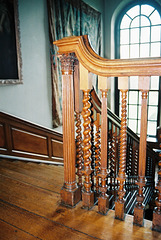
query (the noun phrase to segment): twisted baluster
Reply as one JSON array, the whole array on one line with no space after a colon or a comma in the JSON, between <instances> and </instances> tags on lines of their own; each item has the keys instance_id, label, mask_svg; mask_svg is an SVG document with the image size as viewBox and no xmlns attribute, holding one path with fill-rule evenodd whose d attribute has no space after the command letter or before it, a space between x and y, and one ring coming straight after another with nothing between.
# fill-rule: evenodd
<instances>
[{"instance_id":1,"label":"twisted baluster","mask_svg":"<svg viewBox=\"0 0 161 240\"><path fill-rule=\"evenodd\" d=\"M123 188L124 186L125 177L126 161L126 157L127 139L127 112L126 108L127 102L126 104L127 91L123 91L122 89L122 105L121 122L120 139L120 161L119 168L118 181L120 181L120 185L118 193L118 201L120 202L124 202L124 200L123 198L125 194L125 192Z\"/></svg>"},{"instance_id":2,"label":"twisted baluster","mask_svg":"<svg viewBox=\"0 0 161 240\"><path fill-rule=\"evenodd\" d=\"M100 145L100 125L98 119L96 122L96 132L95 137L96 135L95 142L96 142L95 145L95 167L96 183L96 191L98 194L99 188L99 177L98 175L100 171L100 159L101 161L100 156L101 152Z\"/></svg>"},{"instance_id":3,"label":"twisted baluster","mask_svg":"<svg viewBox=\"0 0 161 240\"><path fill-rule=\"evenodd\" d=\"M161 214L161 162L160 160L159 165L158 178L158 182L156 188L158 191L158 196L156 200L156 205L157 207L155 211L159 214Z\"/></svg>"},{"instance_id":4,"label":"twisted baluster","mask_svg":"<svg viewBox=\"0 0 161 240\"><path fill-rule=\"evenodd\" d=\"M152 229L157 231L161 232L161 159L159 162L158 180L156 188L158 191L158 197L157 197L155 202L156 204L156 208L154 209L153 216Z\"/></svg>"},{"instance_id":5,"label":"twisted baluster","mask_svg":"<svg viewBox=\"0 0 161 240\"><path fill-rule=\"evenodd\" d=\"M115 174L115 165L116 153L115 148L116 150L116 140L114 136L112 136L111 143L111 161L110 170L111 176L114 176Z\"/></svg>"},{"instance_id":6,"label":"twisted baluster","mask_svg":"<svg viewBox=\"0 0 161 240\"><path fill-rule=\"evenodd\" d=\"M92 158L91 166L94 171L95 167L95 146L94 131L94 108L92 104L91 105L91 146L92 144L91 151L91 160ZM93 173L91 175L92 184L91 188L93 192L94 191L95 183L94 184L95 180L95 175L93 170Z\"/></svg>"},{"instance_id":7,"label":"twisted baluster","mask_svg":"<svg viewBox=\"0 0 161 240\"><path fill-rule=\"evenodd\" d=\"M124 184L126 176L125 177L126 163L126 159L127 133L127 111L126 109L127 105L126 101L127 95L127 90L121 90L122 96L122 102L121 117L121 121L120 140L120 158L119 167L119 171L117 179L119 182L118 198L115 204L115 217L122 220L124 219L124 194L125 196Z\"/></svg>"},{"instance_id":8,"label":"twisted baluster","mask_svg":"<svg viewBox=\"0 0 161 240\"><path fill-rule=\"evenodd\" d=\"M83 154L84 164L84 170L82 171L84 175L85 180L84 183L84 189L82 194L83 206L84 207L90 208L94 203L94 195L91 189L92 182L91 181L91 175L93 171L91 168L91 161L92 163L91 156L91 120L90 116L91 114L90 107L91 105L89 101L90 99L89 94L90 90L83 90L84 95L83 104L83 114L84 124L83 122L84 129L83 133L84 137L83 141L84 145L83 148L84 156Z\"/></svg>"},{"instance_id":9,"label":"twisted baluster","mask_svg":"<svg viewBox=\"0 0 161 240\"><path fill-rule=\"evenodd\" d=\"M129 152L129 176L132 176L132 160L133 152L132 143L130 143L129 149L130 147Z\"/></svg>"},{"instance_id":10,"label":"twisted baluster","mask_svg":"<svg viewBox=\"0 0 161 240\"><path fill-rule=\"evenodd\" d=\"M81 125L80 113L76 113L76 129L77 127L76 132L77 133L76 140L76 154L77 164L77 168L78 184L81 188L82 186L82 177L83 161L83 157L82 142Z\"/></svg>"},{"instance_id":11,"label":"twisted baluster","mask_svg":"<svg viewBox=\"0 0 161 240\"><path fill-rule=\"evenodd\" d=\"M134 175L137 176L138 174L138 166L139 152L137 146L135 149L134 165Z\"/></svg>"}]
</instances>

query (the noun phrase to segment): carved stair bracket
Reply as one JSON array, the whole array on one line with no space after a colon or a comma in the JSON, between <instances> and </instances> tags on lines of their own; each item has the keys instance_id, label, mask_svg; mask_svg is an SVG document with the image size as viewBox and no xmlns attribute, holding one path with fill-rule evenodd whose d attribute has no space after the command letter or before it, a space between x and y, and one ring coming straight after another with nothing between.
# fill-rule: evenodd
<instances>
[{"instance_id":1,"label":"carved stair bracket","mask_svg":"<svg viewBox=\"0 0 161 240\"><path fill-rule=\"evenodd\" d=\"M83 136L84 134L83 144L84 144L83 148L84 156L83 154L84 162L84 170L82 171L84 176L85 181L84 182L84 188L82 194L83 208L85 208L90 209L94 204L94 193L91 189L92 182L91 181L91 175L93 171L91 167L91 161L92 163L91 156L91 113L90 109L91 105L89 99L90 101L90 97L89 95L90 91L88 88L87 90L83 90L84 97L83 100L83 117L84 121L83 125L84 127Z\"/></svg>"},{"instance_id":2,"label":"carved stair bracket","mask_svg":"<svg viewBox=\"0 0 161 240\"><path fill-rule=\"evenodd\" d=\"M81 197L81 193L80 189L77 185L76 181L75 156L75 137L74 114L74 101L73 78L73 63L75 59L75 56L72 52L71 54L67 54L59 55L61 61L62 71L62 98L63 126L63 145L64 167L64 185L61 190L61 202L66 205L74 206L80 201Z\"/></svg>"},{"instance_id":3,"label":"carved stair bracket","mask_svg":"<svg viewBox=\"0 0 161 240\"><path fill-rule=\"evenodd\" d=\"M138 185L139 189L138 188L137 201L134 210L134 224L141 226L143 226L144 222L144 210L143 199L144 201L143 188L145 187L146 183L145 177L146 159L146 146L147 128L147 102L148 90L141 90L142 94L141 116L141 128L140 135L139 154L139 163L138 176L138 180L136 184Z\"/></svg>"},{"instance_id":4,"label":"carved stair bracket","mask_svg":"<svg viewBox=\"0 0 161 240\"><path fill-rule=\"evenodd\" d=\"M127 100L126 102L127 96L127 90L121 89L122 97L121 119L121 123L120 140L120 156L119 171L117 179L119 181L119 185L118 196L117 200L115 203L115 218L122 220L124 220L125 213L124 212L124 194L125 196L124 184L126 177L125 173L126 165L126 157L127 139Z\"/></svg>"}]
</instances>

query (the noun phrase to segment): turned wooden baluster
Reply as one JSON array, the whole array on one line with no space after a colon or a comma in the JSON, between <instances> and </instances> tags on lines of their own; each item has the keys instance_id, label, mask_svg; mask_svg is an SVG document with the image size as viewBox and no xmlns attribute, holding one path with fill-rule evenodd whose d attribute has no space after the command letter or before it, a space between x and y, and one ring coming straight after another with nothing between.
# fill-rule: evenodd
<instances>
[{"instance_id":1,"label":"turned wooden baluster","mask_svg":"<svg viewBox=\"0 0 161 240\"><path fill-rule=\"evenodd\" d=\"M91 179L91 175L93 172L91 165L92 160L91 157L91 113L90 109L91 105L90 101L90 91L91 87L89 86L88 77L88 70L84 68L84 66L80 63L79 62L80 76L80 89L83 90L83 117L84 121L83 125L84 129L83 133L84 137L83 142L83 148L84 170L82 171L84 176L85 181L84 182L84 187L82 193L83 208L85 208L90 209L94 204L94 193L91 188L92 184Z\"/></svg>"},{"instance_id":2,"label":"turned wooden baluster","mask_svg":"<svg viewBox=\"0 0 161 240\"><path fill-rule=\"evenodd\" d=\"M107 145L108 135L107 116L107 92L110 87L110 79L105 77L98 76L98 87L101 91L102 93L102 97L101 122L101 163L99 176L101 179L101 185L99 188L100 193L100 197L98 199L98 211L103 214L106 214L109 208L109 197L106 192L107 192L107 178L108 174L107 165Z\"/></svg>"},{"instance_id":3,"label":"turned wooden baluster","mask_svg":"<svg viewBox=\"0 0 161 240\"><path fill-rule=\"evenodd\" d=\"M91 166L93 170L95 170L95 142L94 129L95 115L95 111L93 106L91 103L91 146L92 144L91 149L91 160L92 158ZM92 184L91 188L95 193L95 171L93 171L92 176L91 174Z\"/></svg>"},{"instance_id":4,"label":"turned wooden baluster","mask_svg":"<svg viewBox=\"0 0 161 240\"><path fill-rule=\"evenodd\" d=\"M81 113L80 113L82 108L80 100L81 98L80 93L81 95L80 88L79 70L79 63L77 59L75 59L74 64L74 90L75 102L74 107L75 105L76 121L76 155L77 171L78 181L78 185L82 188L83 183L82 182L82 178L83 160L83 156L82 141L82 137L81 120Z\"/></svg>"},{"instance_id":5,"label":"turned wooden baluster","mask_svg":"<svg viewBox=\"0 0 161 240\"><path fill-rule=\"evenodd\" d=\"M139 157L139 146L137 142L135 142L134 157L134 176L138 176L138 171Z\"/></svg>"},{"instance_id":6,"label":"turned wooden baluster","mask_svg":"<svg viewBox=\"0 0 161 240\"><path fill-rule=\"evenodd\" d=\"M161 159L158 164L159 168L158 175L158 181L156 187L156 188L158 191L158 197L157 197L155 202L156 204L156 208L154 209L153 216L152 229L157 231L161 232ZM161 132L160 134L158 133L159 137L158 135L158 141L160 144L160 148L161 146ZM161 158L161 152L160 154L160 160Z\"/></svg>"},{"instance_id":7,"label":"turned wooden baluster","mask_svg":"<svg viewBox=\"0 0 161 240\"><path fill-rule=\"evenodd\" d=\"M101 152L100 145L100 113L97 113L97 117L95 123L96 128L96 132L95 137L96 135L95 142L95 168L96 184L96 193L100 192L99 191L99 178L98 174L100 173L100 160L101 162L100 158L101 160L100 156Z\"/></svg>"},{"instance_id":8,"label":"turned wooden baluster","mask_svg":"<svg viewBox=\"0 0 161 240\"><path fill-rule=\"evenodd\" d=\"M118 78L118 89L120 89L122 96L121 116L121 121L120 140L120 156L119 171L117 179L119 181L119 185L118 196L117 200L115 203L115 218L122 220L124 220L125 212L124 214L125 209L125 205L124 194L125 196L124 184L126 177L125 171L126 169L126 159L127 139L127 101L128 81L128 77L122 77Z\"/></svg>"},{"instance_id":9,"label":"turned wooden baluster","mask_svg":"<svg viewBox=\"0 0 161 240\"><path fill-rule=\"evenodd\" d=\"M63 147L64 169L64 185L61 190L61 201L63 204L73 206L79 202L81 198L81 193L80 189L77 185L76 181L75 166L75 137L74 114L74 102L73 79L73 63L75 58L75 54L64 54L59 56L61 61L62 71L62 102L63 124Z\"/></svg>"},{"instance_id":10,"label":"turned wooden baluster","mask_svg":"<svg viewBox=\"0 0 161 240\"><path fill-rule=\"evenodd\" d=\"M77 172L78 180L78 184L82 189L82 178L83 162L83 156L82 143L81 124L80 113L76 112L76 134L77 132L76 141L76 151L77 167Z\"/></svg>"},{"instance_id":11,"label":"turned wooden baluster","mask_svg":"<svg viewBox=\"0 0 161 240\"><path fill-rule=\"evenodd\" d=\"M112 122L111 137L111 146L110 161L110 172L111 180L114 176L115 178L116 166L116 136L117 132L116 131L116 127L114 132L114 128L115 126Z\"/></svg>"},{"instance_id":12,"label":"turned wooden baluster","mask_svg":"<svg viewBox=\"0 0 161 240\"><path fill-rule=\"evenodd\" d=\"M139 90L141 90L142 94L141 114L141 122L140 135L139 154L139 164L138 175L138 179L136 184L138 185L139 189L138 188L137 202L134 209L134 224L136 224L140 226L143 226L144 212L144 207L143 202L144 198L143 193L143 189L146 183L145 179L146 159L146 148L147 128L147 99L149 88L150 77L139 77Z\"/></svg>"},{"instance_id":13,"label":"turned wooden baluster","mask_svg":"<svg viewBox=\"0 0 161 240\"><path fill-rule=\"evenodd\" d=\"M117 170L118 154L118 129L115 125L115 132L113 133L112 142L112 151L111 160L113 174L114 183L112 184L114 184L113 188L114 202L115 202L117 194L117 189L116 191L117 185L116 177L117 175ZM114 128L114 124L113 123L112 129Z\"/></svg>"}]
</instances>

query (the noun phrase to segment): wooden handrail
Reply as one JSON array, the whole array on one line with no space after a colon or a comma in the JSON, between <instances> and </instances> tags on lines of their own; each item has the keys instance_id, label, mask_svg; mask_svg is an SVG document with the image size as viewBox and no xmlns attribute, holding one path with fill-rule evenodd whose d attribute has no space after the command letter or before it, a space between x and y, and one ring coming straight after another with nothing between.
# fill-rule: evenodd
<instances>
[{"instance_id":1,"label":"wooden handrail","mask_svg":"<svg viewBox=\"0 0 161 240\"><path fill-rule=\"evenodd\" d=\"M150 58L128 59L107 59L103 58L96 54L90 45L90 43L87 35L83 35L85 36L77 36L67 37L56 41L53 43L59 47L59 54L75 53L79 61L88 71L101 76L111 76L115 77L128 76L160 76L161 74L161 58Z\"/></svg>"}]
</instances>

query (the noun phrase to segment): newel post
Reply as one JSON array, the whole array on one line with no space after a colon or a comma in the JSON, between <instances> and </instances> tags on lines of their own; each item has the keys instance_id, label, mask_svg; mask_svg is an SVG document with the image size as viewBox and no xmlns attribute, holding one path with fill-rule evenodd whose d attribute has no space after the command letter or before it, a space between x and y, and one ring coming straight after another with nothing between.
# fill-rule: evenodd
<instances>
[{"instance_id":1,"label":"newel post","mask_svg":"<svg viewBox=\"0 0 161 240\"><path fill-rule=\"evenodd\" d=\"M126 162L127 142L127 93L129 86L129 82L128 77L119 77L118 80L118 89L120 89L122 97L121 114L121 121L120 140L120 154L119 171L117 179L119 181L119 185L118 196L117 200L115 203L115 218L122 220L124 220L125 212L125 202L124 198L125 192L124 185L126 178Z\"/></svg>"},{"instance_id":2,"label":"newel post","mask_svg":"<svg viewBox=\"0 0 161 240\"><path fill-rule=\"evenodd\" d=\"M98 88L101 90L102 94L102 106L101 113L102 111L101 122L101 161L100 172L98 175L101 179L101 186L99 187L100 193L100 195L98 199L98 211L103 214L105 215L107 212L109 208L109 197L107 194L107 177L109 173L107 169L107 149L108 143L108 128L107 109L107 94L108 90L110 87L110 78L98 76Z\"/></svg>"},{"instance_id":3,"label":"newel post","mask_svg":"<svg viewBox=\"0 0 161 240\"><path fill-rule=\"evenodd\" d=\"M64 185L61 190L61 202L66 205L73 206L77 204L81 199L81 194L80 187L77 186L76 180L75 155L75 137L74 114L74 101L73 78L73 63L75 59L75 55L73 54L64 54L59 56L61 61L62 73L62 102L63 124L63 145L64 167Z\"/></svg>"},{"instance_id":4,"label":"newel post","mask_svg":"<svg viewBox=\"0 0 161 240\"><path fill-rule=\"evenodd\" d=\"M139 77L139 89L142 93L141 113L141 120L140 135L139 154L139 164L138 175L138 179L136 183L137 184L139 188L138 187L137 201L134 210L134 224L141 226L143 226L144 214L144 210L143 199L144 201L143 188L145 187L146 183L145 179L146 159L146 147L147 141L146 143L147 135L147 100L149 88L150 81L150 77Z\"/></svg>"}]
</instances>

